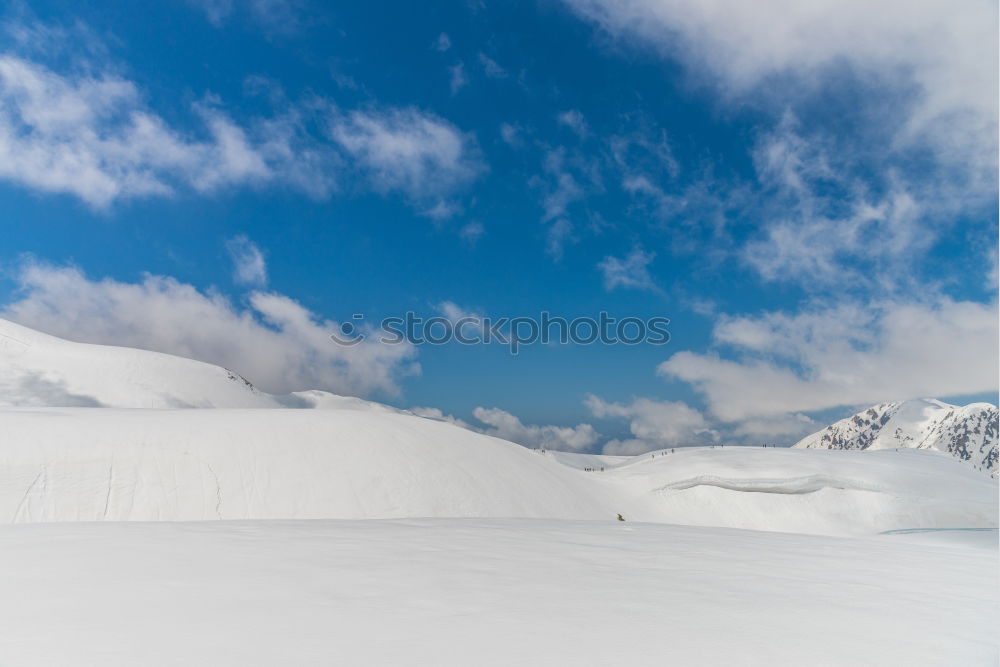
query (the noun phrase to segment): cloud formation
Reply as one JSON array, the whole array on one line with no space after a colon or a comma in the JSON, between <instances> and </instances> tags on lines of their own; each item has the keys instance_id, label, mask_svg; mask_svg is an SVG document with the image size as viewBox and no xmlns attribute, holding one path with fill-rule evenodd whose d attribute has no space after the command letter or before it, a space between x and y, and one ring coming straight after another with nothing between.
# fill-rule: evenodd
<instances>
[{"instance_id":1,"label":"cloud formation","mask_svg":"<svg viewBox=\"0 0 1000 667\"><path fill-rule=\"evenodd\" d=\"M473 413L476 419L488 426L484 429L476 429L483 433L521 444L528 447L566 451L588 451L600 440L600 435L591 425L583 423L573 427L562 427L550 425L526 425L518 418L510 413L498 408L489 408L477 407Z\"/></svg>"},{"instance_id":2,"label":"cloud formation","mask_svg":"<svg viewBox=\"0 0 1000 667\"><path fill-rule=\"evenodd\" d=\"M449 88L452 96L456 95L459 91L468 84L468 78L465 71L464 63L460 62L448 68L449 76Z\"/></svg>"},{"instance_id":3,"label":"cloud formation","mask_svg":"<svg viewBox=\"0 0 1000 667\"><path fill-rule=\"evenodd\" d=\"M712 429L699 411L680 401L660 401L637 397L629 404L608 402L592 394L587 396L584 402L592 415L598 418L628 419L630 432L634 437L626 440L615 439L604 444L602 453L612 455L634 455L665 448L713 444L719 440L719 433Z\"/></svg>"},{"instance_id":4,"label":"cloud formation","mask_svg":"<svg viewBox=\"0 0 1000 667\"><path fill-rule=\"evenodd\" d=\"M486 426L473 425L444 412L438 408L426 407L414 407L409 410L419 416L449 423L470 430L506 440L532 448L583 452L591 450L602 437L591 425L583 423L573 427L563 427L552 425L525 425L517 416L498 408L477 407L473 412L474 418Z\"/></svg>"},{"instance_id":5,"label":"cloud formation","mask_svg":"<svg viewBox=\"0 0 1000 667\"><path fill-rule=\"evenodd\" d=\"M339 323L320 318L289 297L278 293L254 291L247 296L247 307L239 307L217 293L203 291L169 277L148 275L135 284L108 279L92 280L76 269L26 262L16 276L21 296L0 308L0 317L74 341L126 346L168 353L223 366L243 375L267 392L280 394L307 389L320 389L346 395L398 394L398 379L420 369L412 360L416 351L408 344L382 345L370 340L350 347L335 344L329 336Z\"/></svg>"},{"instance_id":6,"label":"cloud formation","mask_svg":"<svg viewBox=\"0 0 1000 667\"><path fill-rule=\"evenodd\" d=\"M885 401L991 392L998 390L998 305L953 300L944 297L924 302L884 300L867 303L845 303L833 307L808 309L794 314L775 312L754 316L722 317L715 327L713 337L718 349L706 353L678 352L658 367L660 375L690 383L705 397L710 414L726 423L769 417L787 418L790 414L846 406L867 405Z\"/></svg>"},{"instance_id":7,"label":"cloud formation","mask_svg":"<svg viewBox=\"0 0 1000 667\"><path fill-rule=\"evenodd\" d=\"M268 35L288 35L294 33L302 26L307 3L302 0L189 0L189 3L202 11L209 22L216 27L222 27L236 14L242 12Z\"/></svg>"},{"instance_id":8,"label":"cloud formation","mask_svg":"<svg viewBox=\"0 0 1000 667\"><path fill-rule=\"evenodd\" d=\"M891 82L901 81L915 88L905 121L899 128L899 141L930 140L943 155L979 148L975 154L985 157L995 153L998 88L996 73L997 35L997 4L977 1L966 3L960 8L933 0L892 0L880 4L877 11L861 0L818 0L797 3L774 0L751 3L736 3L719 0L564 0L571 9L612 35L637 39L701 72L713 74L731 96L741 95L782 77L795 77L801 85L769 89L768 98L782 105L846 63L863 74L872 74Z\"/></svg>"},{"instance_id":9,"label":"cloud formation","mask_svg":"<svg viewBox=\"0 0 1000 667\"><path fill-rule=\"evenodd\" d=\"M267 268L263 254L257 246L246 235L239 235L227 241L226 248L234 265L233 272L233 278L235 282L242 285L263 286L267 285Z\"/></svg>"},{"instance_id":10,"label":"cloud formation","mask_svg":"<svg viewBox=\"0 0 1000 667\"><path fill-rule=\"evenodd\" d=\"M742 258L766 282L788 281L816 290L832 286L867 284L875 288L904 284L916 259L920 260L958 216L960 209L972 203L967 195L944 183L916 181L891 166L882 180L858 166L873 163L862 149L845 147L827 137L803 136L793 115L786 113L777 127L761 135L752 153L759 184L766 195L755 208L764 222L741 249Z\"/></svg>"},{"instance_id":11,"label":"cloud formation","mask_svg":"<svg viewBox=\"0 0 1000 667\"><path fill-rule=\"evenodd\" d=\"M597 265L603 274L605 290L611 291L617 288L625 288L656 291L656 286L649 272L649 264L655 259L655 254L646 252L640 247L635 247L625 258L618 258L611 256L606 257Z\"/></svg>"},{"instance_id":12,"label":"cloud formation","mask_svg":"<svg viewBox=\"0 0 1000 667\"><path fill-rule=\"evenodd\" d=\"M431 48L436 51L443 52L450 50L452 44L450 38L446 33L442 32L432 44Z\"/></svg>"},{"instance_id":13,"label":"cloud formation","mask_svg":"<svg viewBox=\"0 0 1000 667\"><path fill-rule=\"evenodd\" d=\"M4 54L0 58L0 178L41 191L70 193L93 207L104 207L121 198L169 194L182 186L207 194L232 185L259 185L278 181L320 196L329 192L333 184L320 171L302 172L294 166L305 155L288 118L271 119L271 128L280 130L266 139L256 138L213 106L200 103L193 108L204 129L204 138L196 139L175 129L147 107L134 83L114 75L62 75L39 64Z\"/></svg>"},{"instance_id":14,"label":"cloud formation","mask_svg":"<svg viewBox=\"0 0 1000 667\"><path fill-rule=\"evenodd\" d=\"M729 2L725 0L563 0L572 11L593 24L614 44L642 45L684 65L693 78L719 92L718 103L731 109L754 108L758 139L752 153L756 182L710 182L709 192L749 192L739 206L739 221L752 221L750 231L724 228L738 221L723 219L711 238L714 251L731 242L733 251L766 282L789 281L819 291L845 282L870 290L896 289L943 236L959 224L991 239L995 226L998 90L996 67L998 55L997 4L975 1L958 8L930 0L882 2L876 11L860 0ZM681 192L637 168L625 172L622 185L661 219L691 218L709 199L697 191ZM850 96L851 104L832 124L815 111Z\"/></svg>"},{"instance_id":15,"label":"cloud formation","mask_svg":"<svg viewBox=\"0 0 1000 667\"><path fill-rule=\"evenodd\" d=\"M486 170L473 139L445 120L413 108L400 109L356 111L334 116L330 124L330 132L333 138L361 169L366 170L375 189L381 192L400 191L414 202L435 204L469 184Z\"/></svg>"},{"instance_id":16,"label":"cloud formation","mask_svg":"<svg viewBox=\"0 0 1000 667\"><path fill-rule=\"evenodd\" d=\"M492 79L504 79L508 77L508 72L494 60L481 52L478 55L479 62L486 76Z\"/></svg>"},{"instance_id":17,"label":"cloud formation","mask_svg":"<svg viewBox=\"0 0 1000 667\"><path fill-rule=\"evenodd\" d=\"M572 109L561 113L557 115L557 120L559 124L569 128L582 139L587 137L589 130L586 120L582 113L578 110Z\"/></svg>"},{"instance_id":18,"label":"cloud formation","mask_svg":"<svg viewBox=\"0 0 1000 667\"><path fill-rule=\"evenodd\" d=\"M417 108L371 107L346 111L321 98L294 104L278 94L273 115L236 120L211 96L190 106L191 126L183 128L152 109L137 84L115 73L113 66L90 63L77 69L54 69L38 58L15 52L0 52L0 178L39 192L71 194L98 210L124 199L169 196L181 191L209 194L236 187L287 187L321 200L338 191L338 180L357 181L360 189L400 195L432 217L448 217L460 208L449 199L487 170L474 139L445 120ZM26 27L5 26L6 32L23 37L33 33ZM18 38L10 42L26 53L35 47Z\"/></svg>"}]
</instances>

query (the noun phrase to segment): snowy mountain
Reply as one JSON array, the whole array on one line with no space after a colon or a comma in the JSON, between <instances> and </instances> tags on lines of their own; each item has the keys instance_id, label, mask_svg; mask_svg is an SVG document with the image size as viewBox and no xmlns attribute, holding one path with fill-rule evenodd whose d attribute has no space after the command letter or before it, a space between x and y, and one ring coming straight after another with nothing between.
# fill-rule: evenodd
<instances>
[{"instance_id":1,"label":"snowy mountain","mask_svg":"<svg viewBox=\"0 0 1000 667\"><path fill-rule=\"evenodd\" d=\"M997 526L996 482L952 458L927 451L827 451L741 447L684 449L634 457L597 472L586 471L566 453L560 461L521 446L445 423L407 414L354 410L0 408L0 522L304 519L378 519L432 517L500 517L613 520L618 512L635 521L835 535L855 535L916 528L993 528Z\"/></svg>"},{"instance_id":2,"label":"snowy mountain","mask_svg":"<svg viewBox=\"0 0 1000 667\"><path fill-rule=\"evenodd\" d=\"M930 451L830 451L748 448L688 448L627 458L533 451L507 441L375 403L315 391L276 396L259 391L237 374L208 364L142 350L72 343L0 320L0 522L414 518L419 517L503 517L608 520L620 513L636 521L837 535L849 535L918 528L996 528L996 482L951 457ZM956 442L973 451L983 425L935 417L943 404L920 422L907 409L873 414L870 420L914 442ZM854 434L866 449L887 449L878 438Z\"/></svg>"},{"instance_id":3,"label":"snowy mountain","mask_svg":"<svg viewBox=\"0 0 1000 667\"><path fill-rule=\"evenodd\" d=\"M236 372L203 362L146 350L72 342L42 333L0 318L0 406L158 408L335 408L392 411L390 407L351 397L343 397L321 391L306 391L283 395L272 395L259 390Z\"/></svg>"},{"instance_id":4,"label":"snowy mountain","mask_svg":"<svg viewBox=\"0 0 1000 667\"><path fill-rule=\"evenodd\" d=\"M803 449L836 449L869 450L908 448L944 452L996 476L998 471L998 408L988 403L975 403L964 406L957 406L930 399L923 399L900 402L879 404L835 423L799 441L793 447Z\"/></svg>"}]
</instances>

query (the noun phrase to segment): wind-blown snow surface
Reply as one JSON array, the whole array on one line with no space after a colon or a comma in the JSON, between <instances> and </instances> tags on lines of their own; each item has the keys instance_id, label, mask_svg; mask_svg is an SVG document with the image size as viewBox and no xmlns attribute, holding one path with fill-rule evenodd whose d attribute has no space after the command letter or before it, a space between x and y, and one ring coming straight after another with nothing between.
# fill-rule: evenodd
<instances>
[{"instance_id":1,"label":"wind-blown snow surface","mask_svg":"<svg viewBox=\"0 0 1000 667\"><path fill-rule=\"evenodd\" d=\"M998 473L998 449L1000 412L997 407L987 403L975 403L964 406L955 406L931 398L877 405L835 423L795 443L794 448L843 449L863 450L874 449L912 448L944 452L970 464L975 468L990 473L995 477Z\"/></svg>"},{"instance_id":2,"label":"wind-blown snow surface","mask_svg":"<svg viewBox=\"0 0 1000 667\"><path fill-rule=\"evenodd\" d=\"M434 520L373 521L51 524L0 526L0 663L25 667L46 665L111 666L433 665L437 667L499 666L808 665L976 666L996 664L996 549L988 546L997 533L967 533L973 543L922 542L909 535L839 538L707 528L593 521L442 519Z\"/></svg>"}]
</instances>

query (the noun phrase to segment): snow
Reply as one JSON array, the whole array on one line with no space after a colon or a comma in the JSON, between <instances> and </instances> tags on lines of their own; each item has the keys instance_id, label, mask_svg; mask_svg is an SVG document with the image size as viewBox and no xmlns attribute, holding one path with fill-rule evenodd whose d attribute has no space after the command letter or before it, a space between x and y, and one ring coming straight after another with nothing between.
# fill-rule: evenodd
<instances>
[{"instance_id":1,"label":"snow","mask_svg":"<svg viewBox=\"0 0 1000 667\"><path fill-rule=\"evenodd\" d=\"M634 463L617 468L613 473L597 473L626 487L640 505L632 510L637 520L830 535L858 535L910 528L998 527L997 483L953 458L937 452L909 450L868 451L802 450L777 448L717 447L676 449L675 453L639 456Z\"/></svg>"},{"instance_id":2,"label":"snow","mask_svg":"<svg viewBox=\"0 0 1000 667\"><path fill-rule=\"evenodd\" d=\"M880 404L837 422L799 441L793 448L860 449L871 450L905 448L925 449L948 453L977 469L996 476L998 472L998 441L1000 437L1000 412L996 406L986 403L974 403L964 406L955 406L933 399L920 399L893 403Z\"/></svg>"},{"instance_id":3,"label":"snow","mask_svg":"<svg viewBox=\"0 0 1000 667\"><path fill-rule=\"evenodd\" d=\"M614 468L635 461L634 457L628 456L588 454L550 450L539 450L539 453L564 465L582 470L590 469L595 470Z\"/></svg>"},{"instance_id":4,"label":"snow","mask_svg":"<svg viewBox=\"0 0 1000 667\"><path fill-rule=\"evenodd\" d=\"M607 517L609 510L583 474L561 466L517 445L440 422L408 415L350 410L204 410L27 409L0 409L4 443L0 450L0 465L6 472L0 480L0 515L8 521L265 519L340 518L377 518L421 516Z\"/></svg>"},{"instance_id":5,"label":"snow","mask_svg":"<svg viewBox=\"0 0 1000 667\"><path fill-rule=\"evenodd\" d=\"M3 433L0 449L0 517L9 522L117 520L158 520L455 517L510 517L602 520L619 514L642 521L840 535L869 534L895 529L997 527L996 482L948 456L928 451L846 451L745 448L694 448L637 457L601 472L586 472L579 463L592 460L564 454L556 458L446 423L400 413L345 409L305 410L161 410L70 408L0 408Z\"/></svg>"},{"instance_id":6,"label":"snow","mask_svg":"<svg viewBox=\"0 0 1000 667\"><path fill-rule=\"evenodd\" d=\"M206 363L147 350L72 342L42 333L0 318L0 406L26 406L150 408L319 408L352 409L399 412L392 408L356 398L339 396L321 391L306 391L283 395L273 395L260 391L238 373Z\"/></svg>"},{"instance_id":7,"label":"snow","mask_svg":"<svg viewBox=\"0 0 1000 667\"><path fill-rule=\"evenodd\" d=\"M536 450L368 401L316 391L271 396L228 369L152 352L62 341L0 319L0 572L0 663L22 665L573 665L996 664L998 482L959 459L964 451L981 455L996 436L995 411L930 402L881 406L827 429L844 449L730 447L677 448L628 458Z\"/></svg>"},{"instance_id":8,"label":"snow","mask_svg":"<svg viewBox=\"0 0 1000 667\"><path fill-rule=\"evenodd\" d=\"M606 521L427 520L365 521L38 524L0 527L0 570L18 575L0 577L0 658L5 664L133 666L378 665L492 666L609 665L988 665L996 662L996 547L913 541L907 536L838 538Z\"/></svg>"}]
</instances>

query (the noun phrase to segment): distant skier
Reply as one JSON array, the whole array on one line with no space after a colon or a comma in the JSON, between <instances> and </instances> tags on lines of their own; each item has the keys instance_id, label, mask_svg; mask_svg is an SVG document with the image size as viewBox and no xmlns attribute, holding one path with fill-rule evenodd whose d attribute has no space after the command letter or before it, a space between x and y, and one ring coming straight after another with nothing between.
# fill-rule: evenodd
<instances>
[{"instance_id":1,"label":"distant skier","mask_svg":"<svg viewBox=\"0 0 1000 667\"><path fill-rule=\"evenodd\" d=\"M617 515L617 520L620 521L624 522L625 520L623 516L619 513Z\"/></svg>"}]
</instances>

